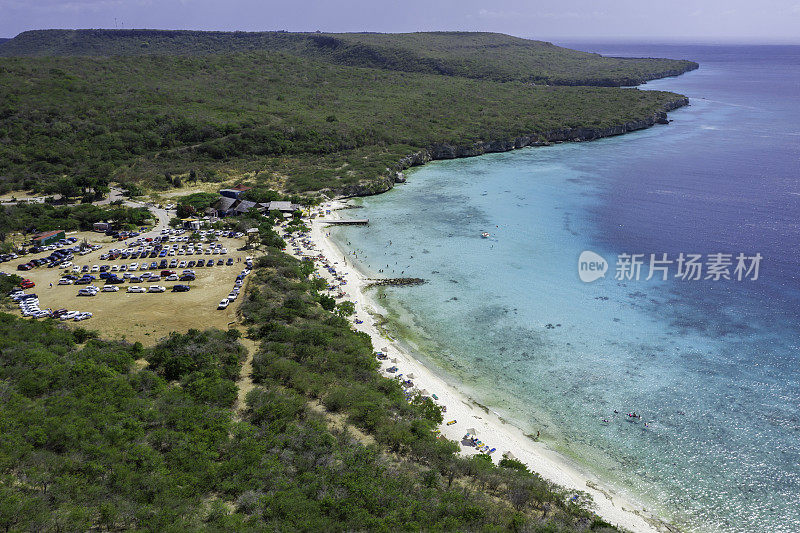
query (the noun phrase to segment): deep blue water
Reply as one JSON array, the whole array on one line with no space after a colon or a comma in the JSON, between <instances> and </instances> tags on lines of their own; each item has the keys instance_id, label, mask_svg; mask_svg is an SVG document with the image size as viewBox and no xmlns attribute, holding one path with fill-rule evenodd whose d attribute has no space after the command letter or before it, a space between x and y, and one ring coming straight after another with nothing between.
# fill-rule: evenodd
<instances>
[{"instance_id":1,"label":"deep blue water","mask_svg":"<svg viewBox=\"0 0 800 533\"><path fill-rule=\"evenodd\" d=\"M673 123L619 137L431 164L410 174L408 184L362 202L370 227L337 229L336 237L357 252L365 270L424 277L430 281L422 287L387 290L386 306L395 327L450 379L458 379L474 397L530 431L540 430L550 446L578 461L688 529L704 531L800 531L800 221L800 47L601 45L573 44L577 48L613 55L676 57L699 61L701 69L682 76L648 83L642 88L670 90L690 96L692 106L670 113ZM615 281L614 272L617 253L666 254L671 258L685 253L762 255L758 281ZM584 249L598 252L611 263L606 277L586 285L577 278L577 258ZM639 412L643 418L632 423L624 413Z\"/></svg>"}]
</instances>

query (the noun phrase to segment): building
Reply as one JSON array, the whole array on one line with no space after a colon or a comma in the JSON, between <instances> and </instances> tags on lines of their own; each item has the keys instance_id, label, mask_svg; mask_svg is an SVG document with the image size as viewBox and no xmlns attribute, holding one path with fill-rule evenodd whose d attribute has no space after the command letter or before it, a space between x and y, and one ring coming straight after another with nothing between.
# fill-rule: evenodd
<instances>
[{"instance_id":1,"label":"building","mask_svg":"<svg viewBox=\"0 0 800 533\"><path fill-rule=\"evenodd\" d=\"M241 200L233 206L234 215L235 214L239 215L248 213L250 210L255 208L259 211L263 211L265 205L251 201L245 200Z\"/></svg>"},{"instance_id":2,"label":"building","mask_svg":"<svg viewBox=\"0 0 800 533\"><path fill-rule=\"evenodd\" d=\"M65 239L65 230L54 230L51 231L39 233L33 236L32 240L35 246L43 246L51 244L59 241L60 240Z\"/></svg>"},{"instance_id":3,"label":"building","mask_svg":"<svg viewBox=\"0 0 800 533\"><path fill-rule=\"evenodd\" d=\"M234 214L234 206L238 201L237 199L224 196L222 196L214 206L218 216L222 217Z\"/></svg>"},{"instance_id":4,"label":"building","mask_svg":"<svg viewBox=\"0 0 800 533\"><path fill-rule=\"evenodd\" d=\"M234 199L240 199L243 193L251 189L251 187L241 185L229 189L225 189L219 190L219 194L224 197Z\"/></svg>"},{"instance_id":5,"label":"building","mask_svg":"<svg viewBox=\"0 0 800 533\"><path fill-rule=\"evenodd\" d=\"M292 203L288 201L272 201L266 204L266 211L279 211L283 213L292 213L297 210L300 209L300 205Z\"/></svg>"},{"instance_id":6,"label":"building","mask_svg":"<svg viewBox=\"0 0 800 533\"><path fill-rule=\"evenodd\" d=\"M202 222L198 219L194 218L183 218L182 221L183 228L193 230L198 230L202 227Z\"/></svg>"},{"instance_id":7,"label":"building","mask_svg":"<svg viewBox=\"0 0 800 533\"><path fill-rule=\"evenodd\" d=\"M111 229L112 229L112 223L108 222L97 222L93 224L93 231L103 233Z\"/></svg>"}]
</instances>

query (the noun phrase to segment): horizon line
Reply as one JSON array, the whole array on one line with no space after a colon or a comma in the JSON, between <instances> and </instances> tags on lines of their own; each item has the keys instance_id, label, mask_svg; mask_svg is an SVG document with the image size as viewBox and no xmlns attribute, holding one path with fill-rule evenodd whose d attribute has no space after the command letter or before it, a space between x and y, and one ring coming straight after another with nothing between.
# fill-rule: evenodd
<instances>
[{"instance_id":1,"label":"horizon line","mask_svg":"<svg viewBox=\"0 0 800 533\"><path fill-rule=\"evenodd\" d=\"M256 33L285 32L289 33L368 34L436 33L444 32L453 33L492 33L503 34L524 39L552 42L591 44L637 44L660 45L740 45L773 46L800 46L800 39L783 38L735 37L670 37L664 36L658 37L646 36L636 37L582 36L540 36L520 35L495 31L446 29L434 30L400 31L375 31L371 30L349 31L296 30L276 29L252 30L171 28L105 28L101 27L67 28L40 28L23 30L13 36L0 38L6 40L11 40L25 32L59 30L73 31L92 30L117 31L180 31L230 33Z\"/></svg>"}]
</instances>

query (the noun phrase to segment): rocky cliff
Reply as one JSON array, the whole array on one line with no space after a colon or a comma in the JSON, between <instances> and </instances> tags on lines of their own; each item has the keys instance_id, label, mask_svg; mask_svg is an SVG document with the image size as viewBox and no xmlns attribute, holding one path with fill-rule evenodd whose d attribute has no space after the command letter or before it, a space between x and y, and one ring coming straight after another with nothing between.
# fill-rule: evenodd
<instances>
[{"instance_id":1,"label":"rocky cliff","mask_svg":"<svg viewBox=\"0 0 800 533\"><path fill-rule=\"evenodd\" d=\"M344 188L335 192L340 197L368 196L382 193L392 188L395 183L406 181L402 171L408 168L425 164L433 160L451 159L483 155L489 153L504 152L531 146L546 146L556 142L579 141L588 141L622 134L647 128L657 124L668 124L667 112L688 105L690 99L683 97L666 103L662 110L642 119L603 128L592 128L588 127L568 128L537 133L505 140L481 141L468 145L436 144L426 149L422 149L407 155L400 159L392 169L387 169L387 174L378 179Z\"/></svg>"}]
</instances>

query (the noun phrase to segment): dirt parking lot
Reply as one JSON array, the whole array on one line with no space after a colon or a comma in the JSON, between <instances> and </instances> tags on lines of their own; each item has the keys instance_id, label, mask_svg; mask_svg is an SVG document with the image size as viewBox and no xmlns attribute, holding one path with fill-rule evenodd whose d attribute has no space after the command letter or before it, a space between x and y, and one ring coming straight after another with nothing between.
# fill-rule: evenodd
<instances>
[{"instance_id":1,"label":"dirt parking lot","mask_svg":"<svg viewBox=\"0 0 800 533\"><path fill-rule=\"evenodd\" d=\"M219 259L233 258L233 266L194 267L197 279L189 282L165 281L163 277L157 282L121 283L118 292L100 292L95 296L78 296L78 290L86 285L57 285L65 270L57 268L40 267L24 272L16 271L18 264L49 255L51 251L19 258L3 265L3 270L32 280L37 285L25 292L38 294L41 309L60 309L92 312L94 317L77 323L70 321L65 323L99 331L106 338L124 338L130 341L139 341L146 345L152 345L172 331L184 332L193 327L199 328L216 327L226 330L229 323L234 322L242 295L225 310L217 310L217 304L232 290L236 276L245 268L244 259L248 255L256 257L256 251L236 251L245 244L243 239L222 238L218 241L229 250L226 255L176 255L165 259L184 261L214 258L215 262ZM76 255L72 262L76 265L129 265L135 262L142 264L142 259L100 260L100 256L112 248L125 248L122 243L109 243L109 238L99 234L88 234L90 243L101 243L104 248L83 256ZM126 293L131 284L146 288L153 284L168 288L165 293ZM192 289L187 292L172 292L171 287L177 284L188 284ZM106 283L98 278L93 284L101 289ZM99 278L98 272L92 272L93 277ZM147 272L159 273L161 268ZM161 260L147 258L148 262ZM182 268L172 268L179 273Z\"/></svg>"}]
</instances>

